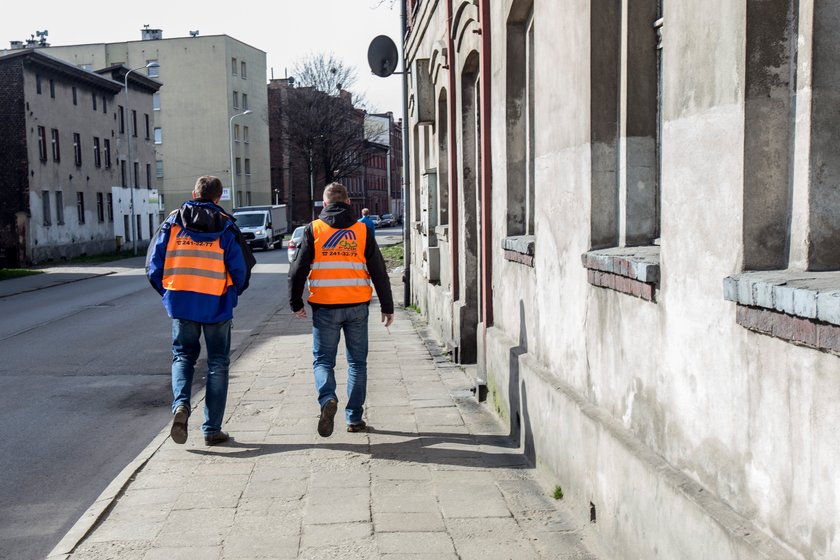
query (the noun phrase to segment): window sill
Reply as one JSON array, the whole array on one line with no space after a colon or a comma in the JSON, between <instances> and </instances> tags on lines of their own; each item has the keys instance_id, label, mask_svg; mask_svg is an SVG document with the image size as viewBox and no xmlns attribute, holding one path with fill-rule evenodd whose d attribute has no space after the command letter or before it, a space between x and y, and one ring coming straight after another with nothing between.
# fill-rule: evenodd
<instances>
[{"instance_id":1,"label":"window sill","mask_svg":"<svg viewBox=\"0 0 840 560\"><path fill-rule=\"evenodd\" d=\"M518 236L510 236L503 239L502 244L505 260L512 262L516 262L532 268L534 267L535 249L535 236L531 235L522 235Z\"/></svg>"},{"instance_id":2,"label":"window sill","mask_svg":"<svg viewBox=\"0 0 840 560\"><path fill-rule=\"evenodd\" d=\"M590 251L582 255L582 264L588 271L588 282L595 286L616 291L637 297L646 301L655 302L656 291L660 278L660 246L640 246L602 249Z\"/></svg>"},{"instance_id":3,"label":"window sill","mask_svg":"<svg viewBox=\"0 0 840 560\"><path fill-rule=\"evenodd\" d=\"M724 278L724 298L737 304L737 323L752 331L782 339L792 343L840 355L840 272L760 271L739 274Z\"/></svg>"}]
</instances>

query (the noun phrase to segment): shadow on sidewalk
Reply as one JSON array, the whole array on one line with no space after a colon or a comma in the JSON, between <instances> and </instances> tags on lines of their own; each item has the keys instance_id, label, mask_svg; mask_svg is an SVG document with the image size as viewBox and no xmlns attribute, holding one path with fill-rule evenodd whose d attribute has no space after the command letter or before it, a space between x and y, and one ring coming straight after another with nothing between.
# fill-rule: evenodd
<instances>
[{"instance_id":1,"label":"shadow on sidewalk","mask_svg":"<svg viewBox=\"0 0 840 560\"><path fill-rule=\"evenodd\" d=\"M324 439L322 443L301 444L253 443L238 442L233 439L222 447L214 449L189 449L187 452L206 456L248 458L315 449L323 449L369 455L377 459L400 460L413 463L488 468L502 468L525 469L533 468L532 462L508 435L478 435L454 433L424 432L409 432L378 430L369 426L367 434L410 438L403 441L388 443L331 443L329 439ZM498 452L475 449L484 446L497 448Z\"/></svg>"}]
</instances>

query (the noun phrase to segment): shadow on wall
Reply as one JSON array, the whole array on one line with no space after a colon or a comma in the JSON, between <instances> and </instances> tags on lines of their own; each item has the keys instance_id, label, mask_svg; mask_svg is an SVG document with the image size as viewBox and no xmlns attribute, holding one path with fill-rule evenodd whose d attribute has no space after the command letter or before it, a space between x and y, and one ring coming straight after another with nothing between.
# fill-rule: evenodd
<instances>
[{"instance_id":1,"label":"shadow on wall","mask_svg":"<svg viewBox=\"0 0 840 560\"><path fill-rule=\"evenodd\" d=\"M518 445L523 445L523 453L530 461L535 462L535 453L533 435L528 409L526 388L520 373L520 357L528 352L526 323L524 306L524 302L520 300L520 322L519 345L510 349L509 358L509 373L508 402L510 428L509 437ZM523 439L523 422L524 424L524 442Z\"/></svg>"}]
</instances>

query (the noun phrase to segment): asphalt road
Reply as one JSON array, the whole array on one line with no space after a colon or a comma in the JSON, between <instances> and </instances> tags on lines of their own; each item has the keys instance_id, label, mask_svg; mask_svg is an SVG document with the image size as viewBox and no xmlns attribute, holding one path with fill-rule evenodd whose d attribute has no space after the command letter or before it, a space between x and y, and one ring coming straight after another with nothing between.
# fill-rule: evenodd
<instances>
[{"instance_id":1,"label":"asphalt road","mask_svg":"<svg viewBox=\"0 0 840 560\"><path fill-rule=\"evenodd\" d=\"M142 258L120 261L119 266L132 266L131 270L0 299L0 501L0 558L19 559L43 558L122 469L170 422L170 322L155 292L144 277ZM242 296L234 318L232 351L243 344L254 328L270 318L278 307L287 305L286 249L255 253L258 261L249 290Z\"/></svg>"}]
</instances>

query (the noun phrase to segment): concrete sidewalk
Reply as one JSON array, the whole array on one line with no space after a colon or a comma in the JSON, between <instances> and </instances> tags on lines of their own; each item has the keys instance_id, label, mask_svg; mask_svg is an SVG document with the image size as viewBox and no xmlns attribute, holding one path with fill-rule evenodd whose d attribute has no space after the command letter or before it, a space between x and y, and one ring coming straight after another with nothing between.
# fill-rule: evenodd
<instances>
[{"instance_id":1,"label":"concrete sidewalk","mask_svg":"<svg viewBox=\"0 0 840 560\"><path fill-rule=\"evenodd\" d=\"M42 274L36 274L0 281L0 298L8 297L64 284L117 273L122 271L131 270L144 267L145 256L136 256L104 263L84 264L62 264L46 267L34 267Z\"/></svg>"},{"instance_id":2,"label":"concrete sidewalk","mask_svg":"<svg viewBox=\"0 0 840 560\"><path fill-rule=\"evenodd\" d=\"M347 364L340 349L338 368L340 408L333 436L321 439L316 433L318 410L311 373L311 324L286 311L277 313L252 340L232 365L226 424L233 440L224 446L205 447L200 431L204 402L196 402L186 445L174 444L165 430L117 480L50 555L55 558L90 559L266 558L347 559L396 558L429 559L595 559L585 548L583 531L551 496L552 485L541 482L521 452L506 438L507 430L469 390L473 382L462 369L430 353L405 310L399 309L390 333L379 323L378 303L371 306L367 433L346 433L342 419Z\"/></svg>"}]
</instances>

